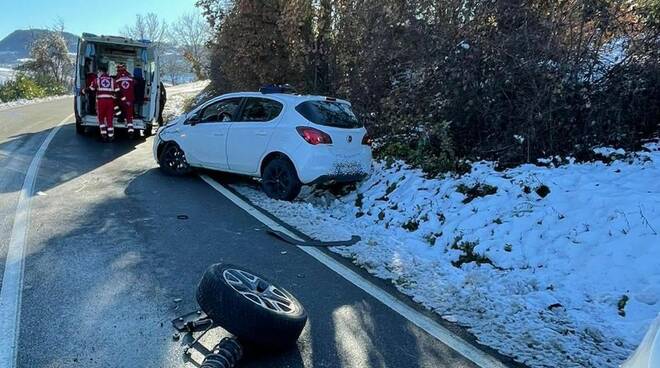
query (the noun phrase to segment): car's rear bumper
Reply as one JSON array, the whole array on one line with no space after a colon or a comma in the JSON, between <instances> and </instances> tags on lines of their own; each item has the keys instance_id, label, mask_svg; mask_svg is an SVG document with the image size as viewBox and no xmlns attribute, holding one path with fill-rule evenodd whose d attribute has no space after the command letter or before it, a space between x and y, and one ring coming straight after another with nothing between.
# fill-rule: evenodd
<instances>
[{"instance_id":1,"label":"car's rear bumper","mask_svg":"<svg viewBox=\"0 0 660 368\"><path fill-rule=\"evenodd\" d=\"M316 184L328 182L353 182L361 180L368 176L371 172L372 158L371 149L367 146L363 146L359 152L348 155L338 156L323 147L316 147L311 146L303 146L302 150L293 155L299 160L293 160L300 180L303 184Z\"/></svg>"}]
</instances>

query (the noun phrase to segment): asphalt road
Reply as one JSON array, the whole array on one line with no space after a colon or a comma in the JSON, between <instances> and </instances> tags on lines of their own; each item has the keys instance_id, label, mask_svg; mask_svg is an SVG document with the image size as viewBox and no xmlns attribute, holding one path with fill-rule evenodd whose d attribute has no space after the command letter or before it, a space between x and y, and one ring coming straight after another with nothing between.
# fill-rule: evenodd
<instances>
[{"instance_id":1,"label":"asphalt road","mask_svg":"<svg viewBox=\"0 0 660 368\"><path fill-rule=\"evenodd\" d=\"M307 309L310 318L296 349L277 355L254 355L246 358L244 367L475 367L470 362L300 250L267 234L265 226L237 207L197 177L173 178L161 175L151 155L151 138L145 142L120 138L112 144L101 144L92 137L77 136L71 121L65 125L53 139L40 166L33 199L26 245L18 356L18 367L197 367L201 361L200 354L193 354L192 361L183 358L182 349L189 336L174 342L169 321L180 314L197 309L194 293L197 282L207 266L217 262L227 262L248 267L271 278L294 293ZM67 99L0 111L0 235L0 278L2 273L18 195L31 159L50 130L71 113L71 101ZM209 349L224 332L217 328L202 341Z\"/></svg>"}]
</instances>

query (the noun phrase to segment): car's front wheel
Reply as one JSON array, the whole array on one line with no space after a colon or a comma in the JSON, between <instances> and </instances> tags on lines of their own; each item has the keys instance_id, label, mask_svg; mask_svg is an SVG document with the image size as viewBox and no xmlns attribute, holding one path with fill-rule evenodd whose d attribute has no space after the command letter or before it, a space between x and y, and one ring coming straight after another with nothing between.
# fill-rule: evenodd
<instances>
[{"instance_id":1,"label":"car's front wheel","mask_svg":"<svg viewBox=\"0 0 660 368\"><path fill-rule=\"evenodd\" d=\"M266 165L262 173L262 187L265 194L272 198L282 200L290 201L296 198L301 191L302 185L298 177L294 166L289 160L282 158L275 158Z\"/></svg>"},{"instance_id":2,"label":"car's front wheel","mask_svg":"<svg viewBox=\"0 0 660 368\"><path fill-rule=\"evenodd\" d=\"M166 174L172 176L181 176L189 174L192 170L186 159L185 154L177 144L173 143L167 143L159 157L159 165L161 170Z\"/></svg>"}]
</instances>

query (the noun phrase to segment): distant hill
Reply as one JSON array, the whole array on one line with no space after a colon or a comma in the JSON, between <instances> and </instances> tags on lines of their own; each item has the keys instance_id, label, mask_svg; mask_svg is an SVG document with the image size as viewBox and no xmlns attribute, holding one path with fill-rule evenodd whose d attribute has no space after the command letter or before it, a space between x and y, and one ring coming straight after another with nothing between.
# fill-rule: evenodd
<instances>
[{"instance_id":1,"label":"distant hill","mask_svg":"<svg viewBox=\"0 0 660 368\"><path fill-rule=\"evenodd\" d=\"M19 59L29 57L29 48L32 42L51 31L42 29L31 29L27 30L17 30L13 32L0 41L0 64L17 64ZM64 36L70 53L75 53L79 36L64 31Z\"/></svg>"}]
</instances>

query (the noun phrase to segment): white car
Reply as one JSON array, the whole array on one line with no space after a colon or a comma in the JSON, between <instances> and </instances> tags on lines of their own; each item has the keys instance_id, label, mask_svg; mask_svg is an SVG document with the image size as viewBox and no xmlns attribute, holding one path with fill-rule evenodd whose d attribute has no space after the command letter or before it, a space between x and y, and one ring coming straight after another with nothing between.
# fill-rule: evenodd
<instances>
[{"instance_id":1,"label":"white car","mask_svg":"<svg viewBox=\"0 0 660 368\"><path fill-rule=\"evenodd\" d=\"M255 92L227 94L214 98L191 111L173 120L159 130L153 146L153 153L162 170L168 175L185 175L195 167L235 173L260 178L264 192L273 199L292 200L300 193L301 186L329 182L356 182L367 176L371 169L372 155L370 139L365 128L352 112L350 103L340 99L318 96L306 96L283 93Z\"/></svg>"}]
</instances>

